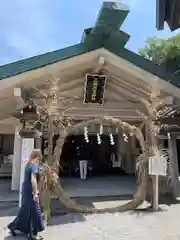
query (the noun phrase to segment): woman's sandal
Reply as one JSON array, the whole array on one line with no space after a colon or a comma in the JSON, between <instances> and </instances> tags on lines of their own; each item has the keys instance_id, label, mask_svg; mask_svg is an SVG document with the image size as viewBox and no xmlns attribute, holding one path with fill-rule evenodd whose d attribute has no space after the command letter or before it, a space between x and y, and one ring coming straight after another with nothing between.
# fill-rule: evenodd
<instances>
[{"instance_id":1,"label":"woman's sandal","mask_svg":"<svg viewBox=\"0 0 180 240\"><path fill-rule=\"evenodd\" d=\"M11 234L13 235L11 236L16 236L16 234L15 230L13 230L9 225L8 228L9 229Z\"/></svg>"}]
</instances>

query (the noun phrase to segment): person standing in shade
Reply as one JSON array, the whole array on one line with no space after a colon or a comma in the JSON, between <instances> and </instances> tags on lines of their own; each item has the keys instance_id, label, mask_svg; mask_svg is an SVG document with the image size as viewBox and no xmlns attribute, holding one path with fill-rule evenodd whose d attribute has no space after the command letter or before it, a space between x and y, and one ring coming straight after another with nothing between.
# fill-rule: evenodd
<instances>
[{"instance_id":1,"label":"person standing in shade","mask_svg":"<svg viewBox=\"0 0 180 240\"><path fill-rule=\"evenodd\" d=\"M8 226L9 229L13 236L16 236L16 231L19 231L27 235L29 240L35 240L42 239L42 237L38 237L38 232L40 232L44 230L44 224L41 212L38 184L40 173L40 162L41 164L43 158L42 154L40 150L33 150L30 155L30 157L26 166L24 176L24 180L22 190L22 205L19 211L18 215Z\"/></svg>"},{"instance_id":2,"label":"person standing in shade","mask_svg":"<svg viewBox=\"0 0 180 240\"><path fill-rule=\"evenodd\" d=\"M79 161L80 178L82 180L86 180L87 178L88 162L88 153L86 148L84 148L86 147L82 145L79 147L77 147L78 152L77 153Z\"/></svg>"}]
</instances>

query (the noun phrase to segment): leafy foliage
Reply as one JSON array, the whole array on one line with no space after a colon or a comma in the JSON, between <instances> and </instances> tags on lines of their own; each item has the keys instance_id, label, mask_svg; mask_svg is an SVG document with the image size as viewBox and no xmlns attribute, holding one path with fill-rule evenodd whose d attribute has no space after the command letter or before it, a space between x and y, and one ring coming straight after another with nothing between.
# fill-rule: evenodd
<instances>
[{"instance_id":1,"label":"leafy foliage","mask_svg":"<svg viewBox=\"0 0 180 240\"><path fill-rule=\"evenodd\" d=\"M139 50L139 54L147 59L156 63L156 64L164 66L167 70L175 74L176 75L180 74L180 34L177 35L167 40L160 39L156 38L149 38L146 42L144 48L143 48Z\"/></svg>"}]
</instances>

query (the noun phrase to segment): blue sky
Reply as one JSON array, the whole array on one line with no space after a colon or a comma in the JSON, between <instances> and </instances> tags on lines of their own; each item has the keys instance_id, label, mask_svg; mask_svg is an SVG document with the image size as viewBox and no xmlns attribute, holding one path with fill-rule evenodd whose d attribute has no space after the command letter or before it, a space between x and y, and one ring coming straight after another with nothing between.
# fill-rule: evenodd
<instances>
[{"instance_id":1,"label":"blue sky","mask_svg":"<svg viewBox=\"0 0 180 240\"><path fill-rule=\"evenodd\" d=\"M83 30L94 25L102 0L71 0L67 1L57 0L25 0L5 0L7 1L0 0L1 6L0 23L1 21L0 36L0 65L54 50L78 43L80 41ZM158 36L156 37L167 38L180 32L180 31L171 32L166 25L165 30L158 32L155 27L155 4L156 0L123 0L122 2L126 3L130 6L131 11L121 29L131 35L131 38L126 47L133 51L137 52L140 47L142 47L147 37Z\"/></svg>"}]
</instances>

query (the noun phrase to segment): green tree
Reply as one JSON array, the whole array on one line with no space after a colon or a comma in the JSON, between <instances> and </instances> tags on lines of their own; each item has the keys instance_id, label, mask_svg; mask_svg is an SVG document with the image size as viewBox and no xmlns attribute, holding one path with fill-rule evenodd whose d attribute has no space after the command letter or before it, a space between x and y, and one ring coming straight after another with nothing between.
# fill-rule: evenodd
<instances>
[{"instance_id":1,"label":"green tree","mask_svg":"<svg viewBox=\"0 0 180 240\"><path fill-rule=\"evenodd\" d=\"M156 63L156 64L164 66L168 71L174 73L175 75L180 74L180 34L166 40L155 38L149 38L146 42L144 48L143 48L139 50L139 54L147 59Z\"/></svg>"}]
</instances>

